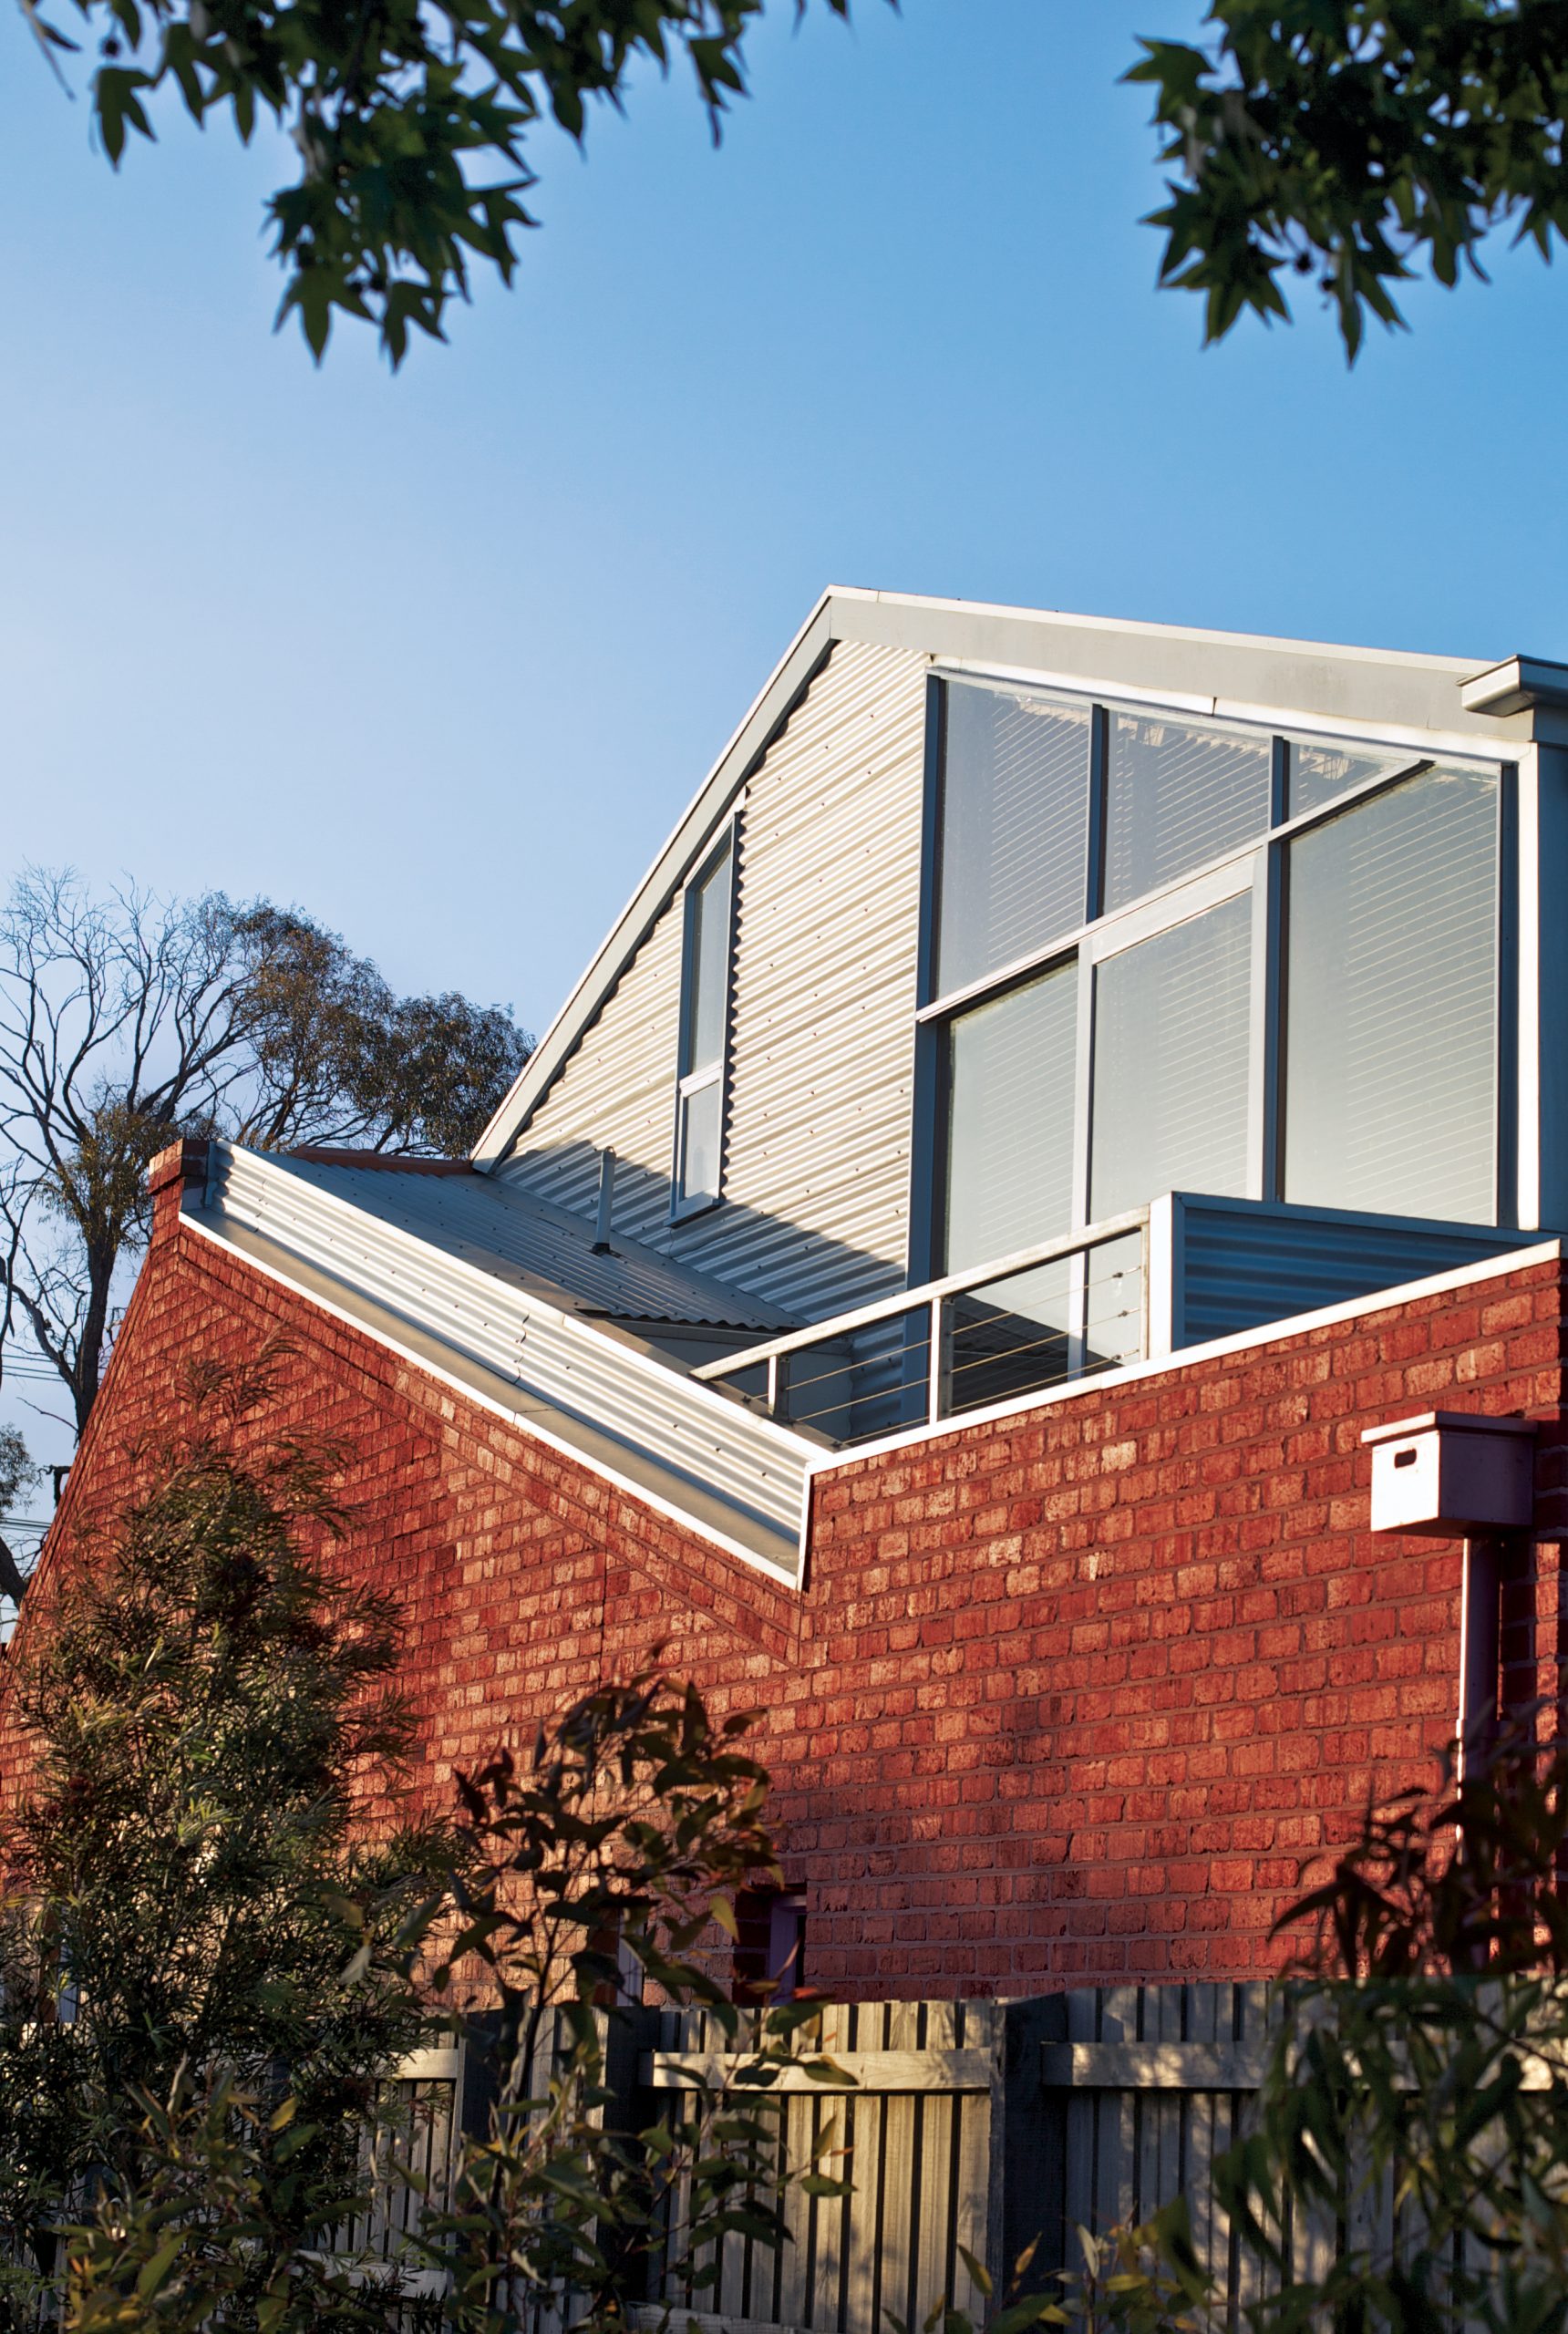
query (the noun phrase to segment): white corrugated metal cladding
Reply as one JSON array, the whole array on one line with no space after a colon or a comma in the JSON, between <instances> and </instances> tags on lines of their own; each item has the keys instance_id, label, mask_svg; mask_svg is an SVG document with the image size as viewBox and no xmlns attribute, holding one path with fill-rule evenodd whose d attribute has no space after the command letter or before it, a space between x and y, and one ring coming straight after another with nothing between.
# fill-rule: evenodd
<instances>
[{"instance_id":1,"label":"white corrugated metal cladding","mask_svg":"<svg viewBox=\"0 0 1568 2334\"><path fill-rule=\"evenodd\" d=\"M500 1173L542 1197L591 1218L596 1203L601 1150L616 1152L615 1230L810 1321L898 1290L905 1276L926 658L905 650L841 641L753 774L738 820L738 882L731 999L723 1205L680 1224L668 1222L681 957L681 899L673 899L538 1105Z\"/></svg>"}]
</instances>

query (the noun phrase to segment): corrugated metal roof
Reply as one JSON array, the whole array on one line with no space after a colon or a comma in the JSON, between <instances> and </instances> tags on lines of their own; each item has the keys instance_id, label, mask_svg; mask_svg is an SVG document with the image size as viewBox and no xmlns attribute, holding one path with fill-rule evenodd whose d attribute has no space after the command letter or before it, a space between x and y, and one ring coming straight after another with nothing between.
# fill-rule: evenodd
<instances>
[{"instance_id":1,"label":"corrugated metal roof","mask_svg":"<svg viewBox=\"0 0 1568 2334\"><path fill-rule=\"evenodd\" d=\"M205 1188L186 1195L185 1214L198 1232L242 1252L419 1363L458 1381L555 1447L574 1451L605 1477L647 1495L659 1508L785 1580L798 1579L811 1445L627 1338L593 1309L517 1259L547 1252L561 1270L576 1262L530 1208L468 1176L445 1177L294 1160L214 1142ZM603 1296L619 1306L634 1285L668 1303L697 1303L689 1278L626 1269L626 1258L594 1258Z\"/></svg>"},{"instance_id":2,"label":"corrugated metal roof","mask_svg":"<svg viewBox=\"0 0 1568 2334\"><path fill-rule=\"evenodd\" d=\"M745 1329L792 1325L791 1318L669 1259L648 1252L617 1233L610 1254L593 1253L593 1225L477 1172L440 1176L382 1167L356 1167L273 1154L267 1163L511 1286L532 1293L566 1310L647 1323L665 1321Z\"/></svg>"}]
</instances>

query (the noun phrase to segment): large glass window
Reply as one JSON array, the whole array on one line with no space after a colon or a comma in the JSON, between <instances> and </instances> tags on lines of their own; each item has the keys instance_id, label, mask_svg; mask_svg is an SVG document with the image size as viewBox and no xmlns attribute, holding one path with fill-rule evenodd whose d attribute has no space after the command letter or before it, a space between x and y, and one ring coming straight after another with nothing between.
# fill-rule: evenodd
<instances>
[{"instance_id":1,"label":"large glass window","mask_svg":"<svg viewBox=\"0 0 1568 2334\"><path fill-rule=\"evenodd\" d=\"M939 993L954 992L1047 945L1084 921L1091 710L1006 690L952 683L947 686L939 870L936 984Z\"/></svg>"},{"instance_id":2,"label":"large glass window","mask_svg":"<svg viewBox=\"0 0 1568 2334\"><path fill-rule=\"evenodd\" d=\"M1159 715L1115 713L1110 720L1106 801L1105 911L1110 913L1264 833L1270 822L1273 747L1268 738L1196 727Z\"/></svg>"},{"instance_id":3,"label":"large glass window","mask_svg":"<svg viewBox=\"0 0 1568 2334\"><path fill-rule=\"evenodd\" d=\"M1484 1223L1493 1215L1498 780L1487 774L1438 768L1399 785L1296 839L1289 847L1284 1197L1293 1202Z\"/></svg>"},{"instance_id":4,"label":"large glass window","mask_svg":"<svg viewBox=\"0 0 1568 2334\"><path fill-rule=\"evenodd\" d=\"M1409 768L1415 757L1361 749L1336 741L1292 740L1288 748L1288 814L1294 818L1326 805L1336 797L1381 776L1394 777L1401 768Z\"/></svg>"},{"instance_id":5,"label":"large glass window","mask_svg":"<svg viewBox=\"0 0 1568 2334\"><path fill-rule=\"evenodd\" d=\"M945 1269L954 1272L1052 1238L1071 1225L1078 974L1070 964L955 1018L948 1030Z\"/></svg>"},{"instance_id":6,"label":"large glass window","mask_svg":"<svg viewBox=\"0 0 1568 2334\"><path fill-rule=\"evenodd\" d=\"M674 1204L676 1212L717 1199L721 1182L723 1063L727 1003L733 862L732 839L728 838L686 893Z\"/></svg>"},{"instance_id":7,"label":"large glass window","mask_svg":"<svg viewBox=\"0 0 1568 2334\"><path fill-rule=\"evenodd\" d=\"M1233 1196L1245 1193L1252 902L1250 891L1110 957L1097 967L1090 1215L1101 1219L1138 1207L1171 1188Z\"/></svg>"},{"instance_id":8,"label":"large glass window","mask_svg":"<svg viewBox=\"0 0 1568 2334\"><path fill-rule=\"evenodd\" d=\"M1485 1224L1497 1221L1500 770L1420 761L1408 747L1233 724L955 676L946 679L935 829L922 1075L941 1087L929 1166L935 1209L914 1229L917 1272L963 1271L1141 1207L1170 1189ZM717 1093L699 1133L717 1157L720 1132ZM977 1328L990 1368L995 1325Z\"/></svg>"}]
</instances>

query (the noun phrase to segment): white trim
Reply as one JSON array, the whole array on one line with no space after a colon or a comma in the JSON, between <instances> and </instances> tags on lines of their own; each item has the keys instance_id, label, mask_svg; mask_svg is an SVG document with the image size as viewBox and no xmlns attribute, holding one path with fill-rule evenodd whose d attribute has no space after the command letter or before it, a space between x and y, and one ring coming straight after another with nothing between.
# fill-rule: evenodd
<instances>
[{"instance_id":1,"label":"white trim","mask_svg":"<svg viewBox=\"0 0 1568 2334\"><path fill-rule=\"evenodd\" d=\"M1112 631L1128 636L1331 656L1337 660L1398 666L1450 675L1459 682L1478 673L1477 659L1214 629L1004 604L832 585L823 598L974 617L1037 621L1072 630Z\"/></svg>"},{"instance_id":2,"label":"white trim","mask_svg":"<svg viewBox=\"0 0 1568 2334\"><path fill-rule=\"evenodd\" d=\"M1228 858L1114 912L1085 929L1078 941L1083 960L1097 966L1255 889L1255 863L1262 847L1254 842Z\"/></svg>"},{"instance_id":3,"label":"white trim","mask_svg":"<svg viewBox=\"0 0 1568 2334\"><path fill-rule=\"evenodd\" d=\"M1105 704L1114 711L1119 704L1165 710L1202 721L1240 724L1301 741L1387 746L1391 751L1433 754L1484 762L1515 759L1519 749L1474 732L1386 723L1366 717L1332 715L1212 695L1140 687L1129 683L975 659L934 656L931 668L938 676L1049 690ZM1183 635L1179 627L1141 628L1167 637L1188 637L1212 642L1310 653L1310 645L1229 635ZM1422 662L1383 656L1379 652L1360 652L1377 662ZM1130 634L1140 627L1120 624L1105 628ZM1047 620L1064 624L1076 620L1052 614ZM1337 647L1327 652L1338 657L1357 653Z\"/></svg>"},{"instance_id":4,"label":"white trim","mask_svg":"<svg viewBox=\"0 0 1568 2334\"><path fill-rule=\"evenodd\" d=\"M1542 1168L1542 938L1543 868L1542 856L1541 771L1539 752L1532 747L1516 757L1514 838L1517 873L1515 926L1515 1201L1519 1224L1526 1229L1540 1226L1544 1212Z\"/></svg>"},{"instance_id":5,"label":"white trim","mask_svg":"<svg viewBox=\"0 0 1568 2334\"><path fill-rule=\"evenodd\" d=\"M181 1224L324 1314L357 1331L411 1367L493 1414L684 1530L692 1533L788 1588L804 1587L810 1482L809 1463L800 1528L799 1573L790 1571L694 1517L691 1512L584 1451L580 1445L539 1423L540 1411L554 1411L558 1407L520 1388L515 1401L493 1395L366 1317L365 1312L329 1297L307 1281L232 1238L189 1209L182 1207ZM475 1376L494 1377L480 1361L468 1362ZM301 1258L304 1272L314 1270Z\"/></svg>"},{"instance_id":6,"label":"white trim","mask_svg":"<svg viewBox=\"0 0 1568 2334\"><path fill-rule=\"evenodd\" d=\"M1316 1329L1414 1303L1425 1297L1451 1292L1537 1265L1563 1258L1564 1241L1555 1238L1468 1265L1166 1354L1103 1370L1019 1400L947 1419L936 1426L910 1429L840 1451L807 1460L809 1489L820 1477L837 1468L856 1465L866 1459L918 1447L941 1436L958 1436L975 1428L1021 1419L1074 1399L1185 1369L1189 1365L1299 1338Z\"/></svg>"}]
</instances>

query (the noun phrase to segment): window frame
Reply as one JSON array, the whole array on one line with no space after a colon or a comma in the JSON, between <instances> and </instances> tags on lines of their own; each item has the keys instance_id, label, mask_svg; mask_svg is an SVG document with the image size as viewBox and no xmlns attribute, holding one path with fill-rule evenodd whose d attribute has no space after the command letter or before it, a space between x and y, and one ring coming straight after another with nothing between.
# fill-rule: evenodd
<instances>
[{"instance_id":1,"label":"window frame","mask_svg":"<svg viewBox=\"0 0 1568 2334\"><path fill-rule=\"evenodd\" d=\"M681 895L681 956L669 1214L671 1224L686 1222L723 1204L731 1019L730 1005L737 923L738 819L734 814L686 880ZM694 1067L691 1062L701 894L724 863L728 862L727 906L724 924L719 985L722 1002L719 1052L713 1061ZM688 1194L684 1189L689 1106L696 1097L716 1089L717 1095L716 1190Z\"/></svg>"},{"instance_id":2,"label":"window frame","mask_svg":"<svg viewBox=\"0 0 1568 2334\"><path fill-rule=\"evenodd\" d=\"M944 1270L948 1032L954 1018L1073 957L1078 968L1078 1046L1075 1103L1072 1231L1087 1227L1091 1167L1096 968L1102 961L1252 888L1253 946L1249 1042L1246 1197L1283 1202L1285 994L1289 846L1297 836L1345 814L1438 764L1470 769L1497 780L1497 905L1495 943L1492 1224L1510 1227L1517 1215L1517 765L1480 753L1342 736L1307 718L1280 725L1231 718L1133 691L1124 697L1002 675L933 672L928 678L920 920L914 1019L913 1116L908 1261L909 1285L920 1286ZM947 691L952 685L1031 693L1091 708L1084 916L1076 927L1047 935L1026 954L953 992L935 993ZM1109 737L1114 713L1157 711L1208 728L1271 738L1270 822L1259 834L1109 914L1103 912ZM1388 756L1388 765L1295 816L1288 815L1292 742Z\"/></svg>"}]
</instances>

